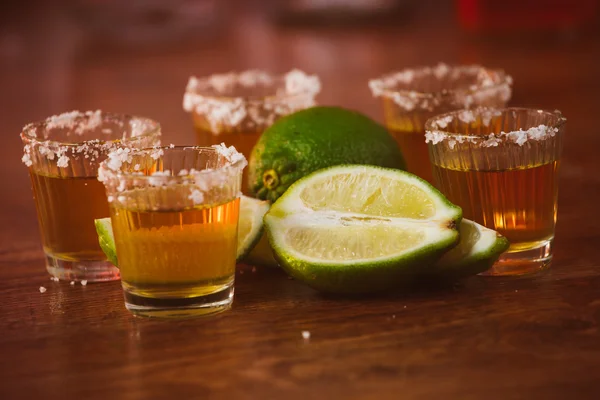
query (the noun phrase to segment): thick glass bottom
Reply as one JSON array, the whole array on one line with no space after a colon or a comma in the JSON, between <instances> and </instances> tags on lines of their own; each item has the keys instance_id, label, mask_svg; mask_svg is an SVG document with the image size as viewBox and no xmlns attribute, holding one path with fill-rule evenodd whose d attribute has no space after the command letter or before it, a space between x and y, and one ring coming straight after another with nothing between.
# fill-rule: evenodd
<instances>
[{"instance_id":1,"label":"thick glass bottom","mask_svg":"<svg viewBox=\"0 0 600 400\"><path fill-rule=\"evenodd\" d=\"M60 259L46 253L46 260L47 270L51 276L55 277L61 280L72 281L78 281L99 282L119 280L120 276L119 269L106 260L89 260L75 261Z\"/></svg>"},{"instance_id":2,"label":"thick glass bottom","mask_svg":"<svg viewBox=\"0 0 600 400\"><path fill-rule=\"evenodd\" d=\"M551 262L552 256L553 238L540 243L537 247L516 251L509 251L503 254L497 262L493 265L491 269L480 274L483 276L517 276L537 273L548 268Z\"/></svg>"},{"instance_id":3,"label":"thick glass bottom","mask_svg":"<svg viewBox=\"0 0 600 400\"><path fill-rule=\"evenodd\" d=\"M133 287L127 283L123 283L124 296L126 308L134 314L138 316L158 318L190 318L211 315L228 310L231 306L233 301L234 293L233 280L217 290L210 293L197 296L186 296L183 292L181 297L176 297L172 295L166 298L162 298L153 296L148 296L148 290L138 291Z\"/></svg>"}]
</instances>

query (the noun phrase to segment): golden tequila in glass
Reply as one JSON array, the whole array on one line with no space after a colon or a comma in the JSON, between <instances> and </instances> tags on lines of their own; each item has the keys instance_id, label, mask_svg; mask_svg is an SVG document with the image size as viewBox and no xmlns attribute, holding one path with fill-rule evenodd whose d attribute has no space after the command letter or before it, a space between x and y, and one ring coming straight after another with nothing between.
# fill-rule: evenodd
<instances>
[{"instance_id":1,"label":"golden tequila in glass","mask_svg":"<svg viewBox=\"0 0 600 400\"><path fill-rule=\"evenodd\" d=\"M93 219L108 217L109 213L104 187L97 179L97 167L111 149L128 146L151 146L159 143L160 127L156 122L146 119L97 111L84 113L72 112L51 117L41 122L27 125L20 136L25 144L23 161L29 168L34 198L36 205L43 246L47 262L47 269L52 276L65 280L105 281L119 279L119 270L107 261L99 245Z\"/></svg>"},{"instance_id":2,"label":"golden tequila in glass","mask_svg":"<svg viewBox=\"0 0 600 400\"><path fill-rule=\"evenodd\" d=\"M466 109L479 106L504 107L511 97L512 78L502 71L489 69L476 65L454 66L440 64L433 67L423 67L398 71L370 81L369 85L374 96L382 99L385 123L390 133L397 141L403 153L408 171L434 183L425 138L425 122L433 116L453 110Z\"/></svg>"},{"instance_id":3,"label":"golden tequila in glass","mask_svg":"<svg viewBox=\"0 0 600 400\"><path fill-rule=\"evenodd\" d=\"M101 166L100 178L106 186L126 306L137 315L164 317L177 317L209 314L228 309L232 303L236 257L239 211L239 194L242 170L247 162L235 149L219 145L212 147L166 147L116 154Z\"/></svg>"},{"instance_id":4,"label":"golden tequila in glass","mask_svg":"<svg viewBox=\"0 0 600 400\"><path fill-rule=\"evenodd\" d=\"M464 216L499 232L511 242L510 248L486 275L517 275L535 272L549 265L552 255L552 245L557 216L558 176L559 161L565 122L560 113L518 108L498 109L480 108L475 110L450 113L430 119L426 124L429 147L434 177L438 187L450 201L462 207Z\"/></svg>"},{"instance_id":5,"label":"golden tequila in glass","mask_svg":"<svg viewBox=\"0 0 600 400\"><path fill-rule=\"evenodd\" d=\"M200 146L208 146L224 142L235 147L242 154L249 159L253 148L263 131L281 117L315 105L315 98L321 89L318 77L308 75L301 71L294 70L282 75L274 75L258 70L250 70L237 73L216 74L202 78L190 77L184 96L183 108L191 114L196 134L196 143ZM246 195L250 193L247 183L247 176L244 174L242 190Z\"/></svg>"}]
</instances>

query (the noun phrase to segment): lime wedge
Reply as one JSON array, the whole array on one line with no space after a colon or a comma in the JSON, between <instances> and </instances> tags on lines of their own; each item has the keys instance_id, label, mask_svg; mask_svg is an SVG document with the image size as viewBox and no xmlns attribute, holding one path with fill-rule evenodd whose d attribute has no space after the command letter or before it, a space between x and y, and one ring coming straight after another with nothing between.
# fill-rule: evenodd
<instances>
[{"instance_id":1,"label":"lime wedge","mask_svg":"<svg viewBox=\"0 0 600 400\"><path fill-rule=\"evenodd\" d=\"M244 259L243 261L248 264L275 268L279 266L273 255L273 252L270 245L266 234L263 232L260 239L256 245Z\"/></svg>"},{"instance_id":2,"label":"lime wedge","mask_svg":"<svg viewBox=\"0 0 600 400\"><path fill-rule=\"evenodd\" d=\"M237 260L240 261L247 257L251 251L259 242L263 233L263 218L269 207L269 202L256 199L242 195L240 199L240 213L238 233L238 237Z\"/></svg>"},{"instance_id":3,"label":"lime wedge","mask_svg":"<svg viewBox=\"0 0 600 400\"><path fill-rule=\"evenodd\" d=\"M446 253L442 257L436 264L433 273L437 278L454 279L458 279L483 272L489 269L504 251L508 249L509 245L509 241L497 232L467 219L462 219L459 229L460 235L460 240L458 245Z\"/></svg>"},{"instance_id":4,"label":"lime wedge","mask_svg":"<svg viewBox=\"0 0 600 400\"><path fill-rule=\"evenodd\" d=\"M317 171L294 183L272 206L264 218L269 240L279 264L293 277L320 291L335 293L370 293L399 287L432 267L439 257L458 242L459 233L456 228L461 219L462 210L451 203L429 183L404 171L361 165L343 165Z\"/></svg>"},{"instance_id":5,"label":"lime wedge","mask_svg":"<svg viewBox=\"0 0 600 400\"><path fill-rule=\"evenodd\" d=\"M111 219L109 218L105 218L101 219L95 219L95 225L98 236L100 246L107 258L113 265L118 266L118 263L115 245L114 235L113 235Z\"/></svg>"},{"instance_id":6,"label":"lime wedge","mask_svg":"<svg viewBox=\"0 0 600 400\"><path fill-rule=\"evenodd\" d=\"M239 261L246 257L259 241L263 233L263 217L269 208L268 202L255 199L245 196L241 196L240 201L240 212L238 232L238 237L237 260ZM110 262L117 266L117 257L111 219L109 218L105 218L95 220L96 229L101 247Z\"/></svg>"}]
</instances>

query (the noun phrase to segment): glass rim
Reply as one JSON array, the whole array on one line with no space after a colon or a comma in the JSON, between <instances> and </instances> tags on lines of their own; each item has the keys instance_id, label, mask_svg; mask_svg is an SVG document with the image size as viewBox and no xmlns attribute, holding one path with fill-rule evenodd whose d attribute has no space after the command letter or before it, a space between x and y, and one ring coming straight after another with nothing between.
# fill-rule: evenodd
<instances>
[{"instance_id":1,"label":"glass rim","mask_svg":"<svg viewBox=\"0 0 600 400\"><path fill-rule=\"evenodd\" d=\"M422 66L410 68L389 72L369 81L369 86L374 97L381 97L392 98L396 95L400 95L418 99L430 99L450 97L463 94L473 94L485 91L497 89L503 86L512 86L512 77L502 69L494 68L489 68L478 64L464 65L449 65L441 63L435 66ZM498 75L498 80L489 85L484 82L477 82L467 87L451 89L445 89L434 92L429 92L411 89L394 89L393 86L406 79L411 78L418 73L424 73L434 76L439 79L436 71L459 71L462 73L470 73L475 74L481 72L492 73Z\"/></svg>"},{"instance_id":2,"label":"glass rim","mask_svg":"<svg viewBox=\"0 0 600 400\"><path fill-rule=\"evenodd\" d=\"M156 135L160 134L161 128L160 123L150 118L127 114L101 111L101 110L83 112L75 110L74 111L58 114L45 119L30 123L24 126L21 131L20 136L23 142L27 145L44 144L44 145L68 148L77 148L84 144L95 145L99 146L111 143L118 143L131 144ZM38 128L48 129L46 128L54 120L58 118L69 118L73 121L79 118L90 118L95 115L99 116L103 121L108 118L113 118L121 120L138 121L148 124L148 128L144 129L143 133L129 138L114 139L112 140L92 139L79 142L67 142L50 139L40 140L36 133Z\"/></svg>"},{"instance_id":3,"label":"glass rim","mask_svg":"<svg viewBox=\"0 0 600 400\"><path fill-rule=\"evenodd\" d=\"M162 183L189 183L201 178L223 174L240 173L247 164L246 158L232 146L228 147L224 143L210 146L201 146L173 145L150 147L138 149L134 148L120 148L113 151L109 154L107 159L101 162L98 171L98 179L101 181L116 181L139 180L150 182L159 180ZM174 150L184 150L207 151L224 156L228 163L220 167L186 171L186 174L170 175L159 174L153 175L146 175L140 172L132 171L122 172L122 163L130 163L131 156L142 155L146 155L156 160L163 156L165 151L171 151ZM121 158L120 163L116 169L109 166L112 158L111 154L116 154Z\"/></svg>"},{"instance_id":4,"label":"glass rim","mask_svg":"<svg viewBox=\"0 0 600 400\"><path fill-rule=\"evenodd\" d=\"M196 96L202 99L225 102L241 101L245 103L258 103L280 101L306 96L315 97L321 90L320 78L316 74L310 75L298 69L293 69L285 73L272 73L258 69L249 69L238 72L218 73L200 77L190 76L185 92L185 96ZM239 84L248 88L259 85L272 86L278 81L284 83L285 93L264 95L265 96L238 96L231 94L218 94L224 90L223 85ZM193 103L197 103L199 99L194 100L190 99L189 103L184 101L184 110L193 111ZM292 83L298 85L293 88Z\"/></svg>"},{"instance_id":5,"label":"glass rim","mask_svg":"<svg viewBox=\"0 0 600 400\"><path fill-rule=\"evenodd\" d=\"M474 142L488 142L489 146L493 146L507 138L513 138L518 144L518 138L525 134L525 138L529 137L531 132L533 140L540 140L546 137L544 134L549 132L550 137L555 135L566 123L567 120L559 110L550 111L542 109L522 107L478 107L471 109L456 110L437 115L428 119L425 123L425 130L426 142L434 145L446 139L449 139L461 142L465 141ZM489 123L493 117L497 117L512 112L523 112L543 114L547 117L552 117L556 119L553 123L523 128L517 131L503 132L491 132L485 135L479 135L465 134L451 131L446 129L446 126L456 118L466 124L476 121L476 117L480 117L485 125L489 125Z\"/></svg>"}]
</instances>

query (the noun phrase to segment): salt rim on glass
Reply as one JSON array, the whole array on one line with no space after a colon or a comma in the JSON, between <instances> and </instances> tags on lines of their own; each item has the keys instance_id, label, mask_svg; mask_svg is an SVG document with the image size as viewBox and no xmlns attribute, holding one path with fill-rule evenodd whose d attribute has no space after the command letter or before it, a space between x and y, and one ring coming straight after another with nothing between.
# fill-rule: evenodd
<instances>
[{"instance_id":1,"label":"salt rim on glass","mask_svg":"<svg viewBox=\"0 0 600 400\"><path fill-rule=\"evenodd\" d=\"M247 163L247 159L232 146L228 147L223 143L209 147L189 146L176 146L172 144L168 146L142 149L120 148L110 152L106 160L100 164L98 172L98 180L108 186L112 185L117 193L141 187L156 187L180 185L185 185L189 191L188 199L195 205L199 205L203 203L206 194L212 187L225 185L232 176L239 175ZM200 170L192 169L182 169L175 176L170 170L156 171L148 175L143 173L139 164L131 165L134 161L134 156L148 156L154 160L158 159L163 156L164 152L175 148L186 150L213 150L227 161L226 165L216 168L208 168ZM111 203L115 201L122 202L121 196L108 195L108 202Z\"/></svg>"},{"instance_id":2,"label":"salt rim on glass","mask_svg":"<svg viewBox=\"0 0 600 400\"><path fill-rule=\"evenodd\" d=\"M512 78L502 70L490 69L477 65L450 66L444 63L440 63L434 67L422 67L405 69L397 72L390 73L369 81L369 86L374 97L383 97L391 99L395 104L406 111L421 110L433 111L442 104L450 104L457 108L469 108L475 104L483 104L487 99L499 98L506 103L510 98L512 93ZM434 89L435 85L427 84L420 86L417 82L426 80L430 82L442 83L449 88Z\"/></svg>"},{"instance_id":3,"label":"salt rim on glass","mask_svg":"<svg viewBox=\"0 0 600 400\"><path fill-rule=\"evenodd\" d=\"M75 110L46 118L45 120L28 124L22 129L21 138L25 144L22 162L28 167L32 166L34 153L49 161L57 160L56 165L60 168L68 168L71 157L78 157L82 155L91 162L97 161L108 152L121 146L134 145L137 141L154 135L160 131L160 124L147 118L104 112L100 110L83 112ZM100 133L108 136L116 134L115 129L122 129L122 135L107 137L107 140L99 139L84 139L85 135L92 133L108 121L115 127L102 129ZM55 130L63 130L64 141L49 138L50 132ZM128 136L127 129L131 132Z\"/></svg>"},{"instance_id":4,"label":"salt rim on glass","mask_svg":"<svg viewBox=\"0 0 600 400\"><path fill-rule=\"evenodd\" d=\"M282 75L275 75L259 70L249 70L238 73L234 72L219 74L214 74L207 77L198 78L193 76L189 79L183 99L183 110L205 116L213 133L217 134L243 123L249 126L260 126L271 125L277 118L315 105L315 96L321 91L321 84L317 75L309 75L298 69L294 69ZM260 94L252 94L253 89Z\"/></svg>"},{"instance_id":5,"label":"salt rim on glass","mask_svg":"<svg viewBox=\"0 0 600 400\"><path fill-rule=\"evenodd\" d=\"M478 147L496 147L501 143L512 143L522 146L529 141L543 141L553 137L558 133L561 126L565 123L566 119L558 109L552 112L538 109L536 113L551 115L556 118L556 122L550 126L542 124L526 129L522 129L506 132L494 132L484 135L471 135L452 132L448 128L449 124L460 123L468 125L474 123L489 127L494 118L501 117L504 112L527 111L525 108L512 107L503 109L498 108L479 107L471 110L461 110L439 115L428 120L425 125L425 135L426 143L438 144L445 141L450 149L454 148L457 143L470 143Z\"/></svg>"}]
</instances>

